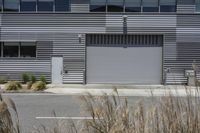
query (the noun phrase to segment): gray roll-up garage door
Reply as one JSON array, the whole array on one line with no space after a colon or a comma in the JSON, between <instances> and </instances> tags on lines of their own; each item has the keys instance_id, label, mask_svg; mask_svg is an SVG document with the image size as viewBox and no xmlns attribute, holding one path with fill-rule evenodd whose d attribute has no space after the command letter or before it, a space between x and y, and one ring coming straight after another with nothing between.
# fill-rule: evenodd
<instances>
[{"instance_id":1,"label":"gray roll-up garage door","mask_svg":"<svg viewBox=\"0 0 200 133\"><path fill-rule=\"evenodd\" d=\"M127 83L136 84L160 84L162 80L162 36L160 35L87 35L87 65L86 63L87 69L87 76L86 74L87 83L118 83L123 84Z\"/></svg>"}]
</instances>

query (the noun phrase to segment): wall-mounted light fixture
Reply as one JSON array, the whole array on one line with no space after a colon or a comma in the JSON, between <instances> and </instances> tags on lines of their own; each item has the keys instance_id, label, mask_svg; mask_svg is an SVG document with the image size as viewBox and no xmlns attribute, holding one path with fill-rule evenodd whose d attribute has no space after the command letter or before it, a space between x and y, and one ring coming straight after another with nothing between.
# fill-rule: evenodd
<instances>
[{"instance_id":1,"label":"wall-mounted light fixture","mask_svg":"<svg viewBox=\"0 0 200 133\"><path fill-rule=\"evenodd\" d=\"M127 15L123 15L123 22L126 22L128 17Z\"/></svg>"},{"instance_id":2,"label":"wall-mounted light fixture","mask_svg":"<svg viewBox=\"0 0 200 133\"><path fill-rule=\"evenodd\" d=\"M79 43L81 43L82 38L82 34L78 34Z\"/></svg>"}]
</instances>

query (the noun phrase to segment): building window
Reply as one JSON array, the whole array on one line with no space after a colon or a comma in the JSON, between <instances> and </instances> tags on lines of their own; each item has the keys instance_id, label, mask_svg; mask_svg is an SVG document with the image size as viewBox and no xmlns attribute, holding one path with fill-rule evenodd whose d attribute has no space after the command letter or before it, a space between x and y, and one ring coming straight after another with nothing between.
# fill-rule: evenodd
<instances>
[{"instance_id":1,"label":"building window","mask_svg":"<svg viewBox=\"0 0 200 133\"><path fill-rule=\"evenodd\" d=\"M20 49L20 57L27 57L25 58L30 57L28 58L32 57L36 57L36 47L35 43L30 42L26 42L26 44L24 41L22 44L21 42Z\"/></svg>"},{"instance_id":2,"label":"building window","mask_svg":"<svg viewBox=\"0 0 200 133\"><path fill-rule=\"evenodd\" d=\"M123 0L107 0L107 11L110 12L123 12L124 7L124 3Z\"/></svg>"},{"instance_id":3,"label":"building window","mask_svg":"<svg viewBox=\"0 0 200 133\"><path fill-rule=\"evenodd\" d=\"M19 10L19 0L4 0L3 5L3 9L4 7L3 11L8 12L18 12Z\"/></svg>"},{"instance_id":4,"label":"building window","mask_svg":"<svg viewBox=\"0 0 200 133\"><path fill-rule=\"evenodd\" d=\"M55 0L55 11L59 12L68 11L69 11L69 4L70 6L69 0Z\"/></svg>"},{"instance_id":5,"label":"building window","mask_svg":"<svg viewBox=\"0 0 200 133\"><path fill-rule=\"evenodd\" d=\"M17 42L1 42L0 45L0 57L10 58L11 57L20 58L18 57L29 58L36 58L36 51L37 47L35 42L21 42L23 43Z\"/></svg>"},{"instance_id":6,"label":"building window","mask_svg":"<svg viewBox=\"0 0 200 133\"><path fill-rule=\"evenodd\" d=\"M9 42L9 44L7 41L5 44L4 42L3 49L3 57L18 57L19 55L19 43L15 43L11 42L13 43Z\"/></svg>"},{"instance_id":7,"label":"building window","mask_svg":"<svg viewBox=\"0 0 200 133\"><path fill-rule=\"evenodd\" d=\"M89 4L90 2L90 0L71 0L71 3L74 4Z\"/></svg>"},{"instance_id":8,"label":"building window","mask_svg":"<svg viewBox=\"0 0 200 133\"><path fill-rule=\"evenodd\" d=\"M128 12L141 12L141 0L125 0L125 11Z\"/></svg>"},{"instance_id":9,"label":"building window","mask_svg":"<svg viewBox=\"0 0 200 133\"><path fill-rule=\"evenodd\" d=\"M195 0L177 0L177 4L180 5L194 5L195 4Z\"/></svg>"},{"instance_id":10,"label":"building window","mask_svg":"<svg viewBox=\"0 0 200 133\"><path fill-rule=\"evenodd\" d=\"M49 12L53 12L53 8L54 2L53 0L38 0L38 11L44 11Z\"/></svg>"},{"instance_id":11,"label":"building window","mask_svg":"<svg viewBox=\"0 0 200 133\"><path fill-rule=\"evenodd\" d=\"M176 12L176 0L160 0L160 12Z\"/></svg>"},{"instance_id":12,"label":"building window","mask_svg":"<svg viewBox=\"0 0 200 133\"><path fill-rule=\"evenodd\" d=\"M3 8L1 7L3 7L3 3L2 0L0 0L0 11L1 13Z\"/></svg>"},{"instance_id":13,"label":"building window","mask_svg":"<svg viewBox=\"0 0 200 133\"><path fill-rule=\"evenodd\" d=\"M142 2L143 8L143 12L158 12L159 10L159 5L158 7L159 3L158 5L158 0L143 0L143 4Z\"/></svg>"},{"instance_id":14,"label":"building window","mask_svg":"<svg viewBox=\"0 0 200 133\"><path fill-rule=\"evenodd\" d=\"M24 12L28 12L31 11L29 12L34 11L32 12L36 11L36 0L21 0L20 5L20 9L22 12L26 11Z\"/></svg>"},{"instance_id":15,"label":"building window","mask_svg":"<svg viewBox=\"0 0 200 133\"><path fill-rule=\"evenodd\" d=\"M200 12L200 0L196 0L196 11L199 12Z\"/></svg>"},{"instance_id":16,"label":"building window","mask_svg":"<svg viewBox=\"0 0 200 133\"><path fill-rule=\"evenodd\" d=\"M91 0L90 3L90 11L93 12L105 12L106 10L106 0Z\"/></svg>"}]
</instances>

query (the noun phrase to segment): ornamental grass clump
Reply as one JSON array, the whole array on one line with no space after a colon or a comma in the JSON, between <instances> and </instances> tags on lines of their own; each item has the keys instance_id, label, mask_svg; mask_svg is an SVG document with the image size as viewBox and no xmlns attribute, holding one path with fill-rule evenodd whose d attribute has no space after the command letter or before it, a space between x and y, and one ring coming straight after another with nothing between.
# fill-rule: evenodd
<instances>
[{"instance_id":1,"label":"ornamental grass clump","mask_svg":"<svg viewBox=\"0 0 200 133\"><path fill-rule=\"evenodd\" d=\"M22 86L20 82L16 81L10 81L5 85L5 89L8 90L18 90L22 89Z\"/></svg>"},{"instance_id":2,"label":"ornamental grass clump","mask_svg":"<svg viewBox=\"0 0 200 133\"><path fill-rule=\"evenodd\" d=\"M36 91L40 91L46 89L46 83L42 81L36 81L38 82L33 83L31 87L32 90Z\"/></svg>"},{"instance_id":3,"label":"ornamental grass clump","mask_svg":"<svg viewBox=\"0 0 200 133\"><path fill-rule=\"evenodd\" d=\"M0 133L21 133L20 130L18 115L16 107L14 103L10 98L5 98L7 97L3 98L1 97L1 93L0 96ZM12 116L11 114L12 111Z\"/></svg>"}]
</instances>

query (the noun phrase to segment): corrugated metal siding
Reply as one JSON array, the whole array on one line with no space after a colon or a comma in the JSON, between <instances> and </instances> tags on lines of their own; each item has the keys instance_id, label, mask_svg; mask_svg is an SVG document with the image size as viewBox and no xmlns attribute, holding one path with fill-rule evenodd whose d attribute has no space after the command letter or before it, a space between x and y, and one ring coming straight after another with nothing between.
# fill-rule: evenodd
<instances>
[{"instance_id":1,"label":"corrugated metal siding","mask_svg":"<svg viewBox=\"0 0 200 133\"><path fill-rule=\"evenodd\" d=\"M89 12L89 4L71 4L71 12L83 13L84 12Z\"/></svg>"},{"instance_id":2,"label":"corrugated metal siding","mask_svg":"<svg viewBox=\"0 0 200 133\"><path fill-rule=\"evenodd\" d=\"M177 5L177 13L194 13L196 9L196 6L194 5Z\"/></svg>"},{"instance_id":3,"label":"corrugated metal siding","mask_svg":"<svg viewBox=\"0 0 200 133\"><path fill-rule=\"evenodd\" d=\"M40 41L38 42L37 43L37 59L40 60L49 60L49 62L53 53L53 42L45 41Z\"/></svg>"},{"instance_id":4,"label":"corrugated metal siding","mask_svg":"<svg viewBox=\"0 0 200 133\"><path fill-rule=\"evenodd\" d=\"M44 75L50 83L51 80L50 79L51 70L50 69L51 66L49 60L40 60L42 61L36 60L17 60L11 59L13 60L7 59L1 59L0 62L0 75L3 77L8 77L8 79L16 80L20 80L21 78L22 73L29 73L33 74L38 78L40 77L38 76Z\"/></svg>"},{"instance_id":5,"label":"corrugated metal siding","mask_svg":"<svg viewBox=\"0 0 200 133\"><path fill-rule=\"evenodd\" d=\"M38 48L38 60L50 59L51 55L63 55L64 59L64 65L67 72L63 75L63 79L64 83L83 83L84 72L85 66L85 40L84 33L95 32L105 32L105 15L99 14L40 14L4 14L4 18L2 22L2 33L1 40L7 41L11 40L15 40L19 41L28 40L39 41L40 45ZM80 44L79 41L78 34L82 34L82 39ZM52 50L53 54L50 54Z\"/></svg>"},{"instance_id":6,"label":"corrugated metal siding","mask_svg":"<svg viewBox=\"0 0 200 133\"><path fill-rule=\"evenodd\" d=\"M187 14L189 15L184 14L186 15L177 15L177 24L176 37L177 35L176 42L176 56L175 60L167 60L168 64L170 64L169 67L171 68L170 73L168 73L167 83L170 84L185 84L187 81L187 79L184 74L184 71L188 69L192 69L192 63L195 61L198 66L200 65L200 40L199 38L200 34L200 16L198 15Z\"/></svg>"},{"instance_id":7,"label":"corrugated metal siding","mask_svg":"<svg viewBox=\"0 0 200 133\"><path fill-rule=\"evenodd\" d=\"M63 75L64 83L83 83L84 78L85 60L85 34L100 33L123 33L123 15L116 14L92 13L76 13L58 14L1 14L2 18L1 22L1 41L20 41L27 40L38 41L42 44L38 48L38 62L43 62L48 62L47 68L50 63L50 55L63 55L64 59L65 70L69 72ZM179 46L181 46L186 43L191 43L192 44L200 42L199 35L200 37L200 15L182 14L184 15L150 14L127 14L127 34L159 34L164 35L163 58L163 68L171 68L171 72L168 74L167 83L185 83L186 81L182 69L187 68L193 59L192 54L190 58L188 57L187 61L178 59L182 56L189 56L191 55L180 51L182 51ZM13 60L13 65L22 63L21 68L25 68L23 61ZM79 44L78 34L82 34L82 40ZM5 69L6 69L6 61L8 60L3 60ZM40 68L33 65L32 68ZM11 68L17 73L17 69ZM9 69L2 71L7 73ZM30 60L26 62L32 63L32 60ZM41 66L47 65L45 63ZM48 70L47 74L51 72Z\"/></svg>"},{"instance_id":8,"label":"corrugated metal siding","mask_svg":"<svg viewBox=\"0 0 200 133\"><path fill-rule=\"evenodd\" d=\"M78 34L56 34L55 37L53 48L53 55L62 55L64 59L64 72L67 72L63 74L63 82L66 83L83 83L85 64L85 36L86 35L82 34L82 39L80 43L79 41Z\"/></svg>"}]
</instances>

